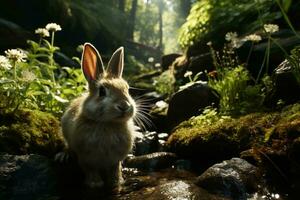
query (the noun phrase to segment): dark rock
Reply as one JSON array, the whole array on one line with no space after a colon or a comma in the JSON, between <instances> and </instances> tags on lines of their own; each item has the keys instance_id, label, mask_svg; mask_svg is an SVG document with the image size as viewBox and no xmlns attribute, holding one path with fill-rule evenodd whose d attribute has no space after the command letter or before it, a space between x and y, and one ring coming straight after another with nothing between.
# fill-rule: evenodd
<instances>
[{"instance_id":1,"label":"dark rock","mask_svg":"<svg viewBox=\"0 0 300 200\"><path fill-rule=\"evenodd\" d=\"M12 22L4 19L0 18L0 50L1 52L8 49L15 48L23 48L27 46L27 42L26 41L33 38L31 34L27 31L23 29L23 28Z\"/></svg>"},{"instance_id":2,"label":"dark rock","mask_svg":"<svg viewBox=\"0 0 300 200\"><path fill-rule=\"evenodd\" d=\"M64 54L60 52L55 52L54 54L54 58L57 63L61 66L66 66L71 67L80 68L80 64L67 56Z\"/></svg>"},{"instance_id":3,"label":"dark rock","mask_svg":"<svg viewBox=\"0 0 300 200\"><path fill-rule=\"evenodd\" d=\"M203 54L196 56L190 58L190 62L187 69L188 71L192 71L194 75L200 72L202 72L204 73L199 76L199 80L207 81L207 76L205 73L205 72L209 72L214 70L214 68L211 54L209 53L205 53L207 54ZM182 75L183 77L183 74Z\"/></svg>"},{"instance_id":4,"label":"dark rock","mask_svg":"<svg viewBox=\"0 0 300 200\"><path fill-rule=\"evenodd\" d=\"M176 180L174 181L170 181L164 184L148 189L148 190L141 199L154 199L161 200L165 199L167 200L178 199L182 200L186 199L199 200L217 200L226 199L221 197L220 197L209 194L209 193L201 188L197 187L196 185L192 183L187 181Z\"/></svg>"},{"instance_id":5,"label":"dark rock","mask_svg":"<svg viewBox=\"0 0 300 200\"><path fill-rule=\"evenodd\" d=\"M141 133L136 137L134 151L134 155L138 156L141 155L152 153L157 151L158 147L158 137L156 132L148 132L144 133Z\"/></svg>"},{"instance_id":6,"label":"dark rock","mask_svg":"<svg viewBox=\"0 0 300 200\"><path fill-rule=\"evenodd\" d=\"M287 104L291 104L296 102L300 100L300 94L299 96L300 87L300 83L298 83L294 73L292 71L292 67L288 60L284 60L274 71L275 92L272 97L272 104L275 104L275 106L279 99L280 100Z\"/></svg>"},{"instance_id":7,"label":"dark rock","mask_svg":"<svg viewBox=\"0 0 300 200\"><path fill-rule=\"evenodd\" d=\"M247 199L247 194L252 193L257 190L257 186L259 185L259 179L257 173L257 168L246 161L242 159L238 158L232 158L231 160L227 160L220 163L214 165L205 171L202 175L198 177L197 185L201 186L208 191L212 193L218 194L222 196L234 199Z\"/></svg>"},{"instance_id":8,"label":"dark rock","mask_svg":"<svg viewBox=\"0 0 300 200\"><path fill-rule=\"evenodd\" d=\"M300 44L300 41L298 37L294 35L293 31L287 30L282 30L272 35L274 36L281 47L277 45L271 45L270 52L270 56L268 74L271 74L278 65L285 59L285 55L281 48L283 48L286 52L290 52L295 46ZM267 47L268 49L268 43L266 39L265 41L263 41L258 44L254 45L253 50L249 58L249 62L247 66L247 69L251 72L252 76L256 78L259 72L264 59L265 54ZM243 62L245 62L248 58L249 51L251 47L250 41L249 43L244 44L239 50L238 48L238 53L239 59ZM262 72L264 73L266 70L265 66Z\"/></svg>"},{"instance_id":9,"label":"dark rock","mask_svg":"<svg viewBox=\"0 0 300 200\"><path fill-rule=\"evenodd\" d=\"M174 53L170 54L168 54L161 57L161 66L163 70L164 71L168 69L176 59L177 58L181 56L182 56L182 55Z\"/></svg>"},{"instance_id":10,"label":"dark rock","mask_svg":"<svg viewBox=\"0 0 300 200\"><path fill-rule=\"evenodd\" d=\"M189 87L182 90L178 92L173 95L170 101L168 110L167 115L169 122L169 127L172 128L181 122L193 116L201 114L202 109L208 106L214 105L218 105L219 100L214 91L205 83L196 83Z\"/></svg>"},{"instance_id":11,"label":"dark rock","mask_svg":"<svg viewBox=\"0 0 300 200\"><path fill-rule=\"evenodd\" d=\"M156 101L154 106L151 109L149 113L151 117L151 120L154 125L153 129L154 128L157 132L165 132L168 130L167 113L168 105L165 101L161 100L162 101Z\"/></svg>"},{"instance_id":12,"label":"dark rock","mask_svg":"<svg viewBox=\"0 0 300 200\"><path fill-rule=\"evenodd\" d=\"M53 168L52 164L49 159L43 156L31 154L32 155L24 155L18 156L14 155L2 154L0 157L0 199L26 200L39 199L58 199L57 186L55 172Z\"/></svg>"},{"instance_id":13,"label":"dark rock","mask_svg":"<svg viewBox=\"0 0 300 200\"><path fill-rule=\"evenodd\" d=\"M130 157L125 160L124 165L127 167L132 168L136 168L144 170L150 170L148 171L159 169L167 168L172 166L175 162L177 158L177 157L174 153L164 152L158 152L150 154L140 156Z\"/></svg>"}]
</instances>

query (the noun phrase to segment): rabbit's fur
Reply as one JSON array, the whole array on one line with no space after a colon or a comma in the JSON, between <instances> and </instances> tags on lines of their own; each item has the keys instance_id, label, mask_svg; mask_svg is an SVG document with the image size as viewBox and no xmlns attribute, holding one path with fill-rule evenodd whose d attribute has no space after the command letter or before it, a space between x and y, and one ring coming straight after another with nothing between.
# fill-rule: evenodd
<instances>
[{"instance_id":1,"label":"rabbit's fur","mask_svg":"<svg viewBox=\"0 0 300 200\"><path fill-rule=\"evenodd\" d=\"M126 81L122 77L124 58L123 48L119 48L113 55L106 70L103 67L102 61L100 56L96 49L90 43L85 43L82 58L82 69L89 86L89 92L74 100L67 109L62 118L62 130L69 149L76 154L79 164L86 176L86 184L91 187L100 187L105 186L111 188L117 187L122 179L121 170L121 161L125 159L127 155L132 149L134 138L134 125L133 120L136 110L135 102L128 93L129 87Z\"/></svg>"}]
</instances>

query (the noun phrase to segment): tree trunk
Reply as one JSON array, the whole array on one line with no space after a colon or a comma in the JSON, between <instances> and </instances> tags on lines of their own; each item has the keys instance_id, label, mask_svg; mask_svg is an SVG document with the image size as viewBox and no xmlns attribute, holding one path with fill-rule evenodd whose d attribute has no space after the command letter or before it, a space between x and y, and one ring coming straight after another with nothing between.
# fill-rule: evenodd
<instances>
[{"instance_id":1,"label":"tree trunk","mask_svg":"<svg viewBox=\"0 0 300 200\"><path fill-rule=\"evenodd\" d=\"M137 6L137 2L138 4L137 0L132 0L132 4L129 18L128 35L128 39L133 41L134 39L135 22L136 16Z\"/></svg>"},{"instance_id":2,"label":"tree trunk","mask_svg":"<svg viewBox=\"0 0 300 200\"><path fill-rule=\"evenodd\" d=\"M126 0L118 0L118 7L120 11L124 13L125 11Z\"/></svg>"},{"instance_id":3,"label":"tree trunk","mask_svg":"<svg viewBox=\"0 0 300 200\"><path fill-rule=\"evenodd\" d=\"M163 3L160 3L159 6L159 50L162 51L163 49Z\"/></svg>"}]
</instances>

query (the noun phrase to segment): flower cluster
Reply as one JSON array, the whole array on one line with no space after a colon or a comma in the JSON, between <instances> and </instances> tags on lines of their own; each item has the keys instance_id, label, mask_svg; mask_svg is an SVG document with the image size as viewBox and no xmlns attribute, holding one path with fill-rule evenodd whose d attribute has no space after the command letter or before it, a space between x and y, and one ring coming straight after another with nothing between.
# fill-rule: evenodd
<instances>
[{"instance_id":1,"label":"flower cluster","mask_svg":"<svg viewBox=\"0 0 300 200\"><path fill-rule=\"evenodd\" d=\"M36 75L32 72L28 70L25 70L21 72L22 78L24 81L29 82L30 82L36 79Z\"/></svg>"},{"instance_id":2,"label":"flower cluster","mask_svg":"<svg viewBox=\"0 0 300 200\"><path fill-rule=\"evenodd\" d=\"M9 49L5 51L5 53L8 59L9 58L11 60L15 62L23 62L27 61L25 60L27 57L27 55L24 50L18 49Z\"/></svg>"},{"instance_id":3,"label":"flower cluster","mask_svg":"<svg viewBox=\"0 0 300 200\"><path fill-rule=\"evenodd\" d=\"M262 40L262 37L260 35L254 34L252 34L247 36L243 39L246 41L258 42Z\"/></svg>"},{"instance_id":4,"label":"flower cluster","mask_svg":"<svg viewBox=\"0 0 300 200\"><path fill-rule=\"evenodd\" d=\"M275 24L265 24L264 27L264 29L266 33L270 33L271 34L276 32L279 31L279 26Z\"/></svg>"},{"instance_id":5,"label":"flower cluster","mask_svg":"<svg viewBox=\"0 0 300 200\"><path fill-rule=\"evenodd\" d=\"M225 40L230 41L228 42L235 40L239 39L238 38L238 36L236 32L228 32L227 34L226 32L225 39Z\"/></svg>"},{"instance_id":6,"label":"flower cluster","mask_svg":"<svg viewBox=\"0 0 300 200\"><path fill-rule=\"evenodd\" d=\"M11 65L9 61L9 59L8 59L4 56L0 55L0 67L6 69L7 70L11 69L12 66Z\"/></svg>"},{"instance_id":7,"label":"flower cluster","mask_svg":"<svg viewBox=\"0 0 300 200\"><path fill-rule=\"evenodd\" d=\"M35 33L41 36L42 37L49 37L50 35L48 30L44 28L39 28L35 30Z\"/></svg>"},{"instance_id":8,"label":"flower cluster","mask_svg":"<svg viewBox=\"0 0 300 200\"><path fill-rule=\"evenodd\" d=\"M55 32L60 31L62 30L61 26L55 23L50 23L46 25L46 29L51 32Z\"/></svg>"},{"instance_id":9,"label":"flower cluster","mask_svg":"<svg viewBox=\"0 0 300 200\"><path fill-rule=\"evenodd\" d=\"M186 71L184 75L184 77L189 77L193 74L192 71Z\"/></svg>"}]
</instances>

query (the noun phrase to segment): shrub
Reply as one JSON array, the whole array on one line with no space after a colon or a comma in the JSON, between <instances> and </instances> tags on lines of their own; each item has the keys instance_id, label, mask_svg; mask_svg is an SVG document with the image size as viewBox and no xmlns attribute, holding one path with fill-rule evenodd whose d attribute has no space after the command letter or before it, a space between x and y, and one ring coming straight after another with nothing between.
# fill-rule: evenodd
<instances>
[{"instance_id":1,"label":"shrub","mask_svg":"<svg viewBox=\"0 0 300 200\"><path fill-rule=\"evenodd\" d=\"M271 12L271 8L275 2L271 0L261 0L258 2L254 0L250 1L224 0L225 1L211 0L198 0L193 6L187 19L187 20L180 29L179 38L179 42L182 48L187 48L201 42L203 45L210 41L214 41L216 43L223 43L223 38L218 37L230 31L238 30L242 33L252 32L260 26L262 21L265 22L271 21L281 15L277 12Z\"/></svg>"}]
</instances>

